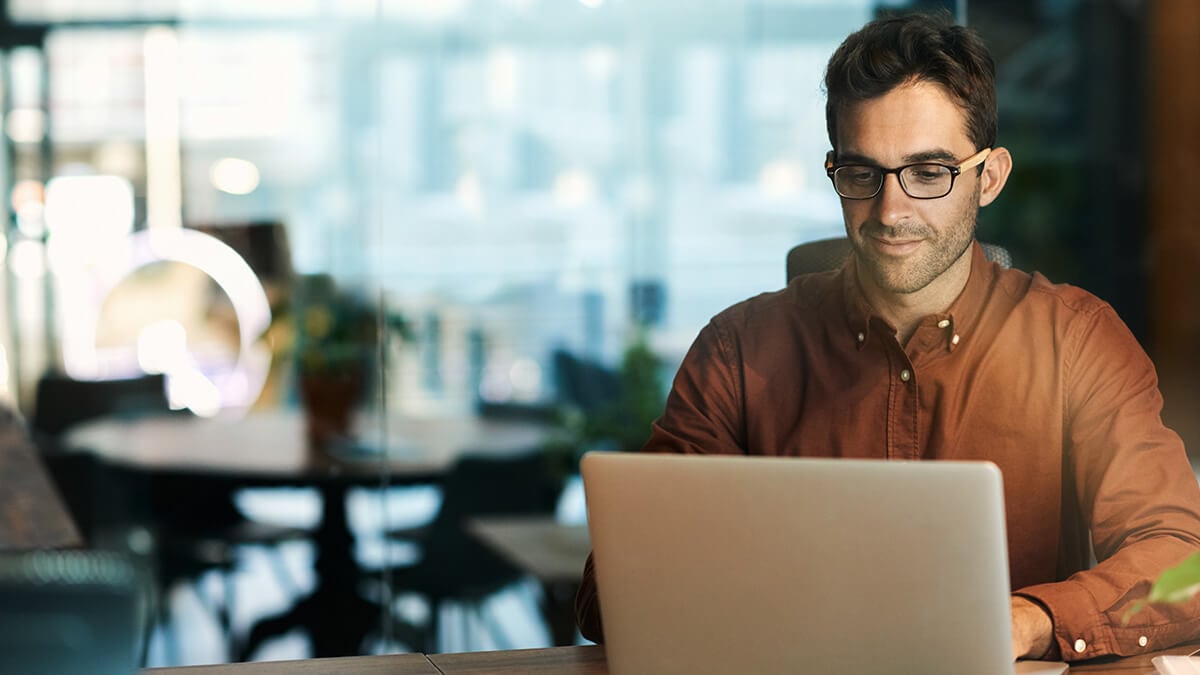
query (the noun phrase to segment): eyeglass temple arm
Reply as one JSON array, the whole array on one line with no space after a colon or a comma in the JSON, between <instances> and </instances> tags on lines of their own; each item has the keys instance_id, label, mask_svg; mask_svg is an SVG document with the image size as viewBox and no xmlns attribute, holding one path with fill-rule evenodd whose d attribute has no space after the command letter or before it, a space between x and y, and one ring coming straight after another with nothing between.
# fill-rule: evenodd
<instances>
[{"instance_id":1,"label":"eyeglass temple arm","mask_svg":"<svg viewBox=\"0 0 1200 675\"><path fill-rule=\"evenodd\" d=\"M981 163L986 160L993 148L989 148L985 148L968 158L958 165L958 168L960 172L973 167Z\"/></svg>"}]
</instances>

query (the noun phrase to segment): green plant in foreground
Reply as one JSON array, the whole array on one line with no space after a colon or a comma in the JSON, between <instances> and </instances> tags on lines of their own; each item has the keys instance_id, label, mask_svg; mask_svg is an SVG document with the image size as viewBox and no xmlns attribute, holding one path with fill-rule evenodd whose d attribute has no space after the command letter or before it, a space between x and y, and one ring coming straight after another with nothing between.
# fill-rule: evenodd
<instances>
[{"instance_id":1,"label":"green plant in foreground","mask_svg":"<svg viewBox=\"0 0 1200 675\"><path fill-rule=\"evenodd\" d=\"M1150 604L1157 603L1169 604L1186 602L1200 592L1200 552L1196 552L1178 564L1164 571L1152 586L1147 597L1134 603L1122 616L1122 623L1126 625L1132 617Z\"/></svg>"}]
</instances>

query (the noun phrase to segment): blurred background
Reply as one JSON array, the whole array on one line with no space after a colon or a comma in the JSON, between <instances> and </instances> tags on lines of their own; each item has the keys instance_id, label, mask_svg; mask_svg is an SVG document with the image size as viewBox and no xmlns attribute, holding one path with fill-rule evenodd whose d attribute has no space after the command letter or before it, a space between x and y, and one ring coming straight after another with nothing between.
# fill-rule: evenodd
<instances>
[{"instance_id":1,"label":"blurred background","mask_svg":"<svg viewBox=\"0 0 1200 675\"><path fill-rule=\"evenodd\" d=\"M882 13L942 9L981 32L997 59L1001 143L1013 152L1016 167L1002 198L981 213L980 238L1009 248L1017 267L1084 287L1112 303L1157 362L1167 400L1166 416L1195 453L1199 447L1200 299L1193 273L1200 268L1200 55L1197 4L1186 0L546 0L0 0L0 180L8 207L0 299L0 396L35 421L72 400L37 393L46 378L86 382L160 376L169 409L204 419L237 419L305 406L308 372L362 370L351 416L451 419L476 415L540 425L548 431L539 446L568 456L552 515L559 523L580 524L584 508L570 459L589 447L637 447L686 348L710 316L737 300L784 285L784 255L793 244L843 234L838 202L822 170L826 138L821 80L828 56L845 35ZM183 608L154 633L147 664L202 663L236 657L258 615L279 609L310 585L313 543L300 541L288 555L295 589L254 599L265 558L238 567L239 607L223 624ZM349 519L358 532L390 530L434 518L441 496L439 485L394 486L385 461L376 480L349 490ZM240 486L238 509L290 526L312 527L321 507L312 487ZM537 610L548 589L518 585L500 613L509 644L534 647L553 640ZM400 599L399 618L360 650L414 647L397 626L428 620ZM326 436L355 438L383 453L407 443L381 423L365 435L334 424ZM245 658L304 657L312 645L286 634ZM495 647L465 618L448 649ZM388 552L397 538L377 536L380 580L408 553Z\"/></svg>"}]
</instances>

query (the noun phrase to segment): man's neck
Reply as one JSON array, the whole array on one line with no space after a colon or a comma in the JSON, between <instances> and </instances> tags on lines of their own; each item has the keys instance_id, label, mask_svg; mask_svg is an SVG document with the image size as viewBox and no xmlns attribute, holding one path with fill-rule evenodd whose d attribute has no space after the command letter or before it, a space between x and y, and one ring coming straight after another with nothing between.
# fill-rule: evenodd
<instances>
[{"instance_id":1,"label":"man's neck","mask_svg":"<svg viewBox=\"0 0 1200 675\"><path fill-rule=\"evenodd\" d=\"M905 345L923 319L928 316L946 311L961 293L969 279L973 254L973 246L967 249L957 260L938 277L925 287L912 293L896 293L880 288L860 264L856 267L859 284L865 298L878 315L897 329L897 338L901 345Z\"/></svg>"}]
</instances>

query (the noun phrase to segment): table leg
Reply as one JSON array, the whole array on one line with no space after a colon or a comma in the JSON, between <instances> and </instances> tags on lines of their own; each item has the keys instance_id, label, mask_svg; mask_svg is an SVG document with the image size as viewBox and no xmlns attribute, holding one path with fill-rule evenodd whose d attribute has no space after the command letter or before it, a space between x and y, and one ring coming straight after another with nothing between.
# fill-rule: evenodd
<instances>
[{"instance_id":1,"label":"table leg","mask_svg":"<svg viewBox=\"0 0 1200 675\"><path fill-rule=\"evenodd\" d=\"M346 517L346 485L328 484L322 486L322 521L315 534L316 556L315 566L316 584L312 593L296 602L290 609L255 624L240 651L239 660L249 660L266 640L284 634L297 627L303 628L311 638L314 658L357 655L366 635L378 622L382 607L361 597L357 588L362 571L354 558L354 541Z\"/></svg>"}]
</instances>

